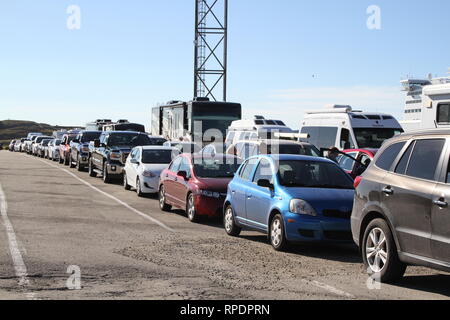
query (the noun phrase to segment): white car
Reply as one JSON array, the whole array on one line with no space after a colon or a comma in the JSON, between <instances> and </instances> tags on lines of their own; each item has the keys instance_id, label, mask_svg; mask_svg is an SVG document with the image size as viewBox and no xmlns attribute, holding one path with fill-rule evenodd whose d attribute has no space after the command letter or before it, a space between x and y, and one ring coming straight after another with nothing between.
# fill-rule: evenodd
<instances>
[{"instance_id":1,"label":"white car","mask_svg":"<svg viewBox=\"0 0 450 320\"><path fill-rule=\"evenodd\" d=\"M178 155L179 151L175 148L159 146L142 146L133 148L127 159L124 170L123 181L123 185L126 190L133 188L136 190L138 196L142 197L147 194L154 194L158 193L160 175L162 171L168 167L171 162L174 155Z\"/></svg>"},{"instance_id":2,"label":"white car","mask_svg":"<svg viewBox=\"0 0 450 320\"><path fill-rule=\"evenodd\" d=\"M55 161L59 160L59 147L61 143L61 139L53 139L49 144L47 154L48 159Z\"/></svg>"}]
</instances>

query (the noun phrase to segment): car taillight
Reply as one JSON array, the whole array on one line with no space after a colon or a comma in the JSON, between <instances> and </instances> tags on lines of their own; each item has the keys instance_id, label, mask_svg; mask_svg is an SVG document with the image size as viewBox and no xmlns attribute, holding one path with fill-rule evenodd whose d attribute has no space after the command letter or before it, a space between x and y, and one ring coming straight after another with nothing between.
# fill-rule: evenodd
<instances>
[{"instance_id":1,"label":"car taillight","mask_svg":"<svg viewBox=\"0 0 450 320\"><path fill-rule=\"evenodd\" d=\"M362 180L362 178L363 177L359 176L355 178L354 185L355 189L358 187Z\"/></svg>"}]
</instances>

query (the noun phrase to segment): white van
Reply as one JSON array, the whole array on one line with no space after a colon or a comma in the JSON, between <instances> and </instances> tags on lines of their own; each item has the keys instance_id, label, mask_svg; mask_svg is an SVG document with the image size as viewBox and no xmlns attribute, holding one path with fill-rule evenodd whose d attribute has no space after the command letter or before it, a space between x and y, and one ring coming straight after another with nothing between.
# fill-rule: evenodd
<instances>
[{"instance_id":1,"label":"white van","mask_svg":"<svg viewBox=\"0 0 450 320\"><path fill-rule=\"evenodd\" d=\"M341 150L350 149L355 149L380 148L384 141L397 135L402 133L403 129L397 120L392 116L387 114L373 113L369 113L353 110L351 106L345 105L335 105L330 108L316 110L306 111L302 124L301 133L309 134L309 139L301 139L310 143L321 149L327 149L331 147L335 147Z\"/></svg>"},{"instance_id":2,"label":"white van","mask_svg":"<svg viewBox=\"0 0 450 320\"><path fill-rule=\"evenodd\" d=\"M270 139L274 137L274 133L287 133L291 134L298 133L298 131L295 131L285 125L283 121L279 120L270 120L266 119L262 116L255 116L254 119L233 121L228 130L227 136L225 142L226 146L229 146L239 141L243 141L263 139Z\"/></svg>"}]
</instances>

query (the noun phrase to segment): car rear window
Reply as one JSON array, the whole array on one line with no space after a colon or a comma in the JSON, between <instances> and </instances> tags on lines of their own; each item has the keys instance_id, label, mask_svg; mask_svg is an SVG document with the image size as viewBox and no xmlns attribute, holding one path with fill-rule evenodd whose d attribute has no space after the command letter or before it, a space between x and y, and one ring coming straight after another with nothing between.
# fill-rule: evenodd
<instances>
[{"instance_id":1,"label":"car rear window","mask_svg":"<svg viewBox=\"0 0 450 320\"><path fill-rule=\"evenodd\" d=\"M392 145L385 149L384 151L377 160L376 162L376 166L384 170L389 171L391 168L395 160L404 146L405 146L406 142L400 142Z\"/></svg>"}]
</instances>

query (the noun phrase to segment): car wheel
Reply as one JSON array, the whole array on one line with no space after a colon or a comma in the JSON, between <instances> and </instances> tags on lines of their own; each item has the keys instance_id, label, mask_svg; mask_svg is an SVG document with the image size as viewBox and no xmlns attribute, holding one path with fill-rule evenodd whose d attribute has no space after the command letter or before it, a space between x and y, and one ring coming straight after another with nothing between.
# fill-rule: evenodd
<instances>
[{"instance_id":1,"label":"car wheel","mask_svg":"<svg viewBox=\"0 0 450 320\"><path fill-rule=\"evenodd\" d=\"M160 188L159 193L159 202L160 208L162 211L166 211L166 212L171 210L171 206L167 204L166 203L165 188L163 184Z\"/></svg>"},{"instance_id":2,"label":"car wheel","mask_svg":"<svg viewBox=\"0 0 450 320\"><path fill-rule=\"evenodd\" d=\"M97 176L97 172L94 171L93 163L92 162L92 158L89 159L89 164L88 168L89 176L91 177L95 177Z\"/></svg>"},{"instance_id":3,"label":"car wheel","mask_svg":"<svg viewBox=\"0 0 450 320\"><path fill-rule=\"evenodd\" d=\"M236 237L241 233L241 228L236 225L234 218L233 210L231 206L232 205L228 205L225 210L224 217L224 227L227 234L231 236Z\"/></svg>"},{"instance_id":4,"label":"car wheel","mask_svg":"<svg viewBox=\"0 0 450 320\"><path fill-rule=\"evenodd\" d=\"M69 155L69 166L70 168L74 168L76 166L73 164L73 160L71 152Z\"/></svg>"},{"instance_id":5,"label":"car wheel","mask_svg":"<svg viewBox=\"0 0 450 320\"><path fill-rule=\"evenodd\" d=\"M370 276L375 280L384 283L392 283L401 279L406 271L406 265L399 260L396 245L390 229L385 220L381 219L375 219L366 228L362 244L362 254L365 266Z\"/></svg>"},{"instance_id":6,"label":"car wheel","mask_svg":"<svg viewBox=\"0 0 450 320\"><path fill-rule=\"evenodd\" d=\"M288 245L288 243L285 234L283 219L281 215L277 213L273 218L270 224L269 233L270 242L274 249L278 251L282 251L286 249Z\"/></svg>"},{"instance_id":7,"label":"car wheel","mask_svg":"<svg viewBox=\"0 0 450 320\"><path fill-rule=\"evenodd\" d=\"M123 177L123 185L125 190L130 190L131 188L132 187L128 184L127 179L127 177L126 172L124 172Z\"/></svg>"},{"instance_id":8,"label":"car wheel","mask_svg":"<svg viewBox=\"0 0 450 320\"><path fill-rule=\"evenodd\" d=\"M84 168L85 167L81 166L80 157L81 156L77 155L76 169L80 172L84 170Z\"/></svg>"},{"instance_id":9,"label":"car wheel","mask_svg":"<svg viewBox=\"0 0 450 320\"><path fill-rule=\"evenodd\" d=\"M140 197L144 197L145 195L146 194L142 192L141 183L139 178L137 178L136 183L136 192L139 198Z\"/></svg>"},{"instance_id":10,"label":"car wheel","mask_svg":"<svg viewBox=\"0 0 450 320\"><path fill-rule=\"evenodd\" d=\"M108 172L107 168L107 164L106 161L103 165L103 182L109 184L111 182L111 178Z\"/></svg>"},{"instance_id":11,"label":"car wheel","mask_svg":"<svg viewBox=\"0 0 450 320\"><path fill-rule=\"evenodd\" d=\"M66 166L70 166L68 165L72 162L69 160L70 154L69 156L65 154L64 155L64 165Z\"/></svg>"},{"instance_id":12,"label":"car wheel","mask_svg":"<svg viewBox=\"0 0 450 320\"><path fill-rule=\"evenodd\" d=\"M189 195L187 200L186 211L188 218L191 222L195 223L199 221L199 217L196 212L195 205L194 196L191 192Z\"/></svg>"}]
</instances>

